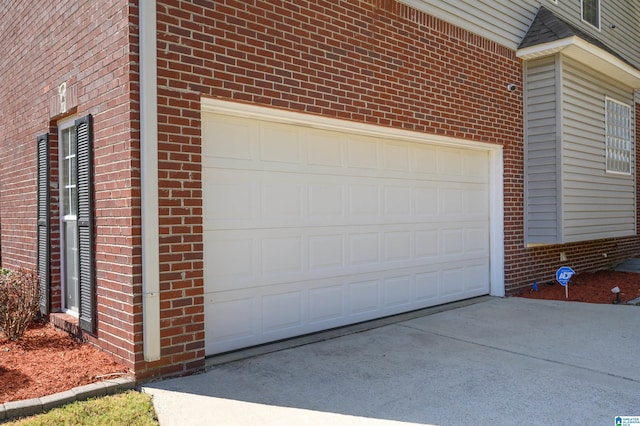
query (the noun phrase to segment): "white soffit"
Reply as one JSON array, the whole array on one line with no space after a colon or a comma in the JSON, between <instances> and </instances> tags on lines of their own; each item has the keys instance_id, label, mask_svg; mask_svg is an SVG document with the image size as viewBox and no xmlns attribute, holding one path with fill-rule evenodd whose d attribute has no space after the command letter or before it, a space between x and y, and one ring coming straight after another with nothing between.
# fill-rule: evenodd
<instances>
[{"instance_id":1,"label":"white soffit","mask_svg":"<svg viewBox=\"0 0 640 426\"><path fill-rule=\"evenodd\" d=\"M564 55L586 65L607 76L635 89L640 89L640 71L606 51L591 44L577 36L567 38L517 50L517 56L525 60L531 60L551 55L560 52Z\"/></svg>"}]
</instances>

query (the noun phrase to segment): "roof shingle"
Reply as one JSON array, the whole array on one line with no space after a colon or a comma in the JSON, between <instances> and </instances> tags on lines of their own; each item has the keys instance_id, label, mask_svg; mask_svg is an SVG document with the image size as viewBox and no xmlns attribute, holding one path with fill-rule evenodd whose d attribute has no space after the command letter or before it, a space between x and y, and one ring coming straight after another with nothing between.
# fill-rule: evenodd
<instances>
[{"instance_id":1,"label":"roof shingle","mask_svg":"<svg viewBox=\"0 0 640 426\"><path fill-rule=\"evenodd\" d=\"M551 42L571 37L576 36L597 47L615 56L625 62L629 64L627 60L596 38L577 27L565 21L543 6L541 6L528 31L521 42L518 48L521 49Z\"/></svg>"}]
</instances>

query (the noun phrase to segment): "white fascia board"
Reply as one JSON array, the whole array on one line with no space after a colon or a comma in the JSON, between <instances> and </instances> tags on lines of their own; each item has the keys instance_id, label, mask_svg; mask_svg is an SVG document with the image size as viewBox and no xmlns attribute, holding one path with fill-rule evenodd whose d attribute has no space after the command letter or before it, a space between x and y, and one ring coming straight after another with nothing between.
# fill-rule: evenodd
<instances>
[{"instance_id":1,"label":"white fascia board","mask_svg":"<svg viewBox=\"0 0 640 426\"><path fill-rule=\"evenodd\" d=\"M614 79L634 89L640 89L640 71L608 52L592 44L577 36L574 36L552 42L520 49L516 52L516 56L525 60L530 60L551 55L559 52L605 75L609 78Z\"/></svg>"},{"instance_id":2,"label":"white fascia board","mask_svg":"<svg viewBox=\"0 0 640 426\"><path fill-rule=\"evenodd\" d=\"M575 41L578 37L575 36L566 38L547 43L532 46L516 50L516 56L525 60L532 60L537 58L549 56L559 52L571 45L575 43Z\"/></svg>"}]
</instances>

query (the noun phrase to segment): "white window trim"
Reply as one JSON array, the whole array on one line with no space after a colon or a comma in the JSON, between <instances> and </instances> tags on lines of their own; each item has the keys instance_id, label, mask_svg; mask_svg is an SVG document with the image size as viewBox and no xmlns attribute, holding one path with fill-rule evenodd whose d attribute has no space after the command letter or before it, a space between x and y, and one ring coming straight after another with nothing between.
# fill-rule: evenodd
<instances>
[{"instance_id":1,"label":"white window trim","mask_svg":"<svg viewBox=\"0 0 640 426\"><path fill-rule=\"evenodd\" d=\"M602 10L601 5L602 1L600 0L596 0L597 2L597 11L598 15L597 26L596 26L590 22L584 19L584 4L585 0L581 0L580 3L581 7L580 8L580 15L581 21L600 32L601 30Z\"/></svg>"},{"instance_id":2,"label":"white window trim","mask_svg":"<svg viewBox=\"0 0 640 426\"><path fill-rule=\"evenodd\" d=\"M610 97L605 97L605 170L607 174L611 174L627 176L632 175L633 169L634 147L634 135L635 131L634 126L634 118L633 109L631 105L619 101ZM628 110L629 116L629 138L628 142L629 146L629 158L628 165L629 171L610 170L608 165L609 155L609 110L608 106L610 102L623 106Z\"/></svg>"},{"instance_id":3,"label":"white window trim","mask_svg":"<svg viewBox=\"0 0 640 426\"><path fill-rule=\"evenodd\" d=\"M58 159L59 159L58 170L61 171L63 170L63 166L65 159L62 155L61 152L62 137L61 136L63 131L75 126L75 117L67 118L59 122L58 123L58 148L59 152ZM77 215L65 215L64 218L66 219L75 220ZM67 190L60 185L60 203L62 203L62 192ZM62 211L62 204L60 208ZM59 180L61 177L59 175Z\"/></svg>"},{"instance_id":4,"label":"white window trim","mask_svg":"<svg viewBox=\"0 0 640 426\"><path fill-rule=\"evenodd\" d=\"M62 203L63 203L62 192L66 190L60 186L59 191L60 191L58 205L59 212L60 246L60 278L65 277L66 260L63 245L64 237L62 234L65 220L76 220L78 215L69 215L63 216L62 213L63 208ZM61 137L62 131L75 126L76 116L71 116L57 122L58 138L58 180L61 180L60 172L63 170L63 165L64 159L61 153L61 147L62 139ZM66 292L66 285L64 279L61 279L61 285L60 300L62 311L74 317L79 317L79 312L68 308L67 309L65 296Z\"/></svg>"}]
</instances>

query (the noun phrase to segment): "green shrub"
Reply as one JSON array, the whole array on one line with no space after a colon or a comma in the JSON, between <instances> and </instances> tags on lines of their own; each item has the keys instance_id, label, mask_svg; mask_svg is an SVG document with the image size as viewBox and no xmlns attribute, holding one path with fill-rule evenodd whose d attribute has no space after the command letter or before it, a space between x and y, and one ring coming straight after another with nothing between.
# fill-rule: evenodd
<instances>
[{"instance_id":1,"label":"green shrub","mask_svg":"<svg viewBox=\"0 0 640 426\"><path fill-rule=\"evenodd\" d=\"M15 271L0 270L0 330L9 340L17 340L21 338L38 314L39 306L39 285L37 273L33 270L21 268Z\"/></svg>"}]
</instances>

